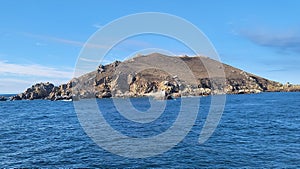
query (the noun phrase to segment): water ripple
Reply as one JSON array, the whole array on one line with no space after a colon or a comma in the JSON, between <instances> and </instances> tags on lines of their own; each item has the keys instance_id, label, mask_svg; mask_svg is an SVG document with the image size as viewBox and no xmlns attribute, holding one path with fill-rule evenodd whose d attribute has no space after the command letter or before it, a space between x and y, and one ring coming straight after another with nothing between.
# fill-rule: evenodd
<instances>
[{"instance_id":1,"label":"water ripple","mask_svg":"<svg viewBox=\"0 0 300 169\"><path fill-rule=\"evenodd\" d=\"M99 168L195 168L203 167L210 168L300 168L300 93L266 93L255 95L228 95L226 107L219 125L215 132L209 140L200 146L197 141L209 109L210 97L201 98L200 113L195 125L185 139L168 152L151 158L139 159L130 159L114 155L98 147L85 133L79 123L71 102L52 102L44 100L5 102L0 102L0 167L42 167L51 168L55 167L80 168L84 167ZM104 116L113 123L113 127L128 135L144 137L156 135L166 130L173 122L177 115L175 107L169 106L167 111L159 120L148 125L142 125L125 122L116 114L111 105L107 103L109 99L97 100L104 110L109 113ZM145 98L131 100L138 110L147 110L148 102ZM179 100L171 102L171 105L176 105Z\"/></svg>"}]
</instances>

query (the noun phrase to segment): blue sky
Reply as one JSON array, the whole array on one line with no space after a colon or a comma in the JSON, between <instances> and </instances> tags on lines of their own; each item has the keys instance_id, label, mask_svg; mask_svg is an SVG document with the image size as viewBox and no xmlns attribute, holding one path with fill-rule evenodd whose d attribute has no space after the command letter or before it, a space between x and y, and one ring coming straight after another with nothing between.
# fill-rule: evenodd
<instances>
[{"instance_id":1,"label":"blue sky","mask_svg":"<svg viewBox=\"0 0 300 169\"><path fill-rule=\"evenodd\" d=\"M75 65L82 46L95 31L112 21L126 15L143 12L161 12L179 16L196 25L213 43L223 62L266 78L284 83L288 82L300 84L299 74L300 54L300 9L299 11L300 1L296 0L285 1L281 0L274 1L268 0L260 1L256 0L200 1L163 1L159 0L145 1L133 0L129 1L115 0L108 1L92 0L87 1L79 0L46 0L42 1L34 0L0 0L0 93L18 93L37 82L48 81L53 82L57 85L67 81L72 78ZM140 50L144 48L174 49L173 53L182 54L187 51L175 42L148 36L149 37L136 37L131 39L130 43L121 45L112 52L113 58L122 58L135 50L134 45Z\"/></svg>"}]
</instances>

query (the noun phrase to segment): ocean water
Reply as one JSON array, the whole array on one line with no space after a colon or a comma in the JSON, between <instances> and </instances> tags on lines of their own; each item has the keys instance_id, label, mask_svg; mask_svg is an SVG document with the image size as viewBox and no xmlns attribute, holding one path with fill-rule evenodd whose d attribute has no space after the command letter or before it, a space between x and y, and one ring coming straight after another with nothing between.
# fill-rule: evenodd
<instances>
[{"instance_id":1,"label":"ocean water","mask_svg":"<svg viewBox=\"0 0 300 169\"><path fill-rule=\"evenodd\" d=\"M119 168L197 168L201 167L208 168L232 168L236 167L255 168L300 168L300 93L264 93L260 94L236 95L228 95L224 112L218 126L212 136L203 144L198 144L198 138L206 118L210 103L210 97L201 97L199 112L196 122L186 137L174 147L165 153L153 157L136 159L122 157L109 152L98 146L85 132L80 124L72 102L39 100L29 101L0 102L0 167L79 167L106 168L110 167ZM96 100L104 116L113 128L130 137L151 137L167 130L174 122L178 114L178 107L180 99L167 101L166 111L154 122L142 124L125 122L123 118L115 110L112 99ZM145 98L130 99L136 110L145 111L150 108L149 99ZM110 137L109 133L104 137Z\"/></svg>"}]
</instances>

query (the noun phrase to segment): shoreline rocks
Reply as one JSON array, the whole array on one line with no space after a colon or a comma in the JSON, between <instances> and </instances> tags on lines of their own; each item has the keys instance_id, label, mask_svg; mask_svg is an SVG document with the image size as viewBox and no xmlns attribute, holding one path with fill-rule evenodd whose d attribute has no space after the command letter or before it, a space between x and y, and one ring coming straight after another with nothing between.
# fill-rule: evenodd
<instances>
[{"instance_id":1,"label":"shoreline rocks","mask_svg":"<svg viewBox=\"0 0 300 169\"><path fill-rule=\"evenodd\" d=\"M51 92L54 87L55 86L51 83L47 82L48 83L38 83L34 85L33 85L24 92L15 96L13 96L9 99L13 101L16 100L28 100L43 99L47 98Z\"/></svg>"},{"instance_id":2,"label":"shoreline rocks","mask_svg":"<svg viewBox=\"0 0 300 169\"><path fill-rule=\"evenodd\" d=\"M0 96L0 101L7 101L8 99L6 97L2 96Z\"/></svg>"}]
</instances>

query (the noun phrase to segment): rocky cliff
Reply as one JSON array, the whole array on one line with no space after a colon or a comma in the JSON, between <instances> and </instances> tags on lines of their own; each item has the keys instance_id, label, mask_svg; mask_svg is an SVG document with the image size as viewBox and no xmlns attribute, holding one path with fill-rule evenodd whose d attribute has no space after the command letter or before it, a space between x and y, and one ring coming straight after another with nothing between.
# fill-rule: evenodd
<instances>
[{"instance_id":1,"label":"rocky cliff","mask_svg":"<svg viewBox=\"0 0 300 169\"><path fill-rule=\"evenodd\" d=\"M74 99L74 100L87 98L134 97L151 96L163 99L167 99L184 96L199 96L215 94L238 94L268 92L295 91L300 91L300 86L287 84L286 85L260 77L233 67L205 57L187 57L189 56L175 57L167 56L157 53L144 56L139 56L122 62L118 61L107 65L101 65L94 71L73 79L66 84L55 86L49 82L36 84L26 90L25 92L10 98L10 100L18 100L27 99L31 100L36 99L62 100L67 99ZM224 76L215 73L211 70L217 70L224 73Z\"/></svg>"}]
</instances>

